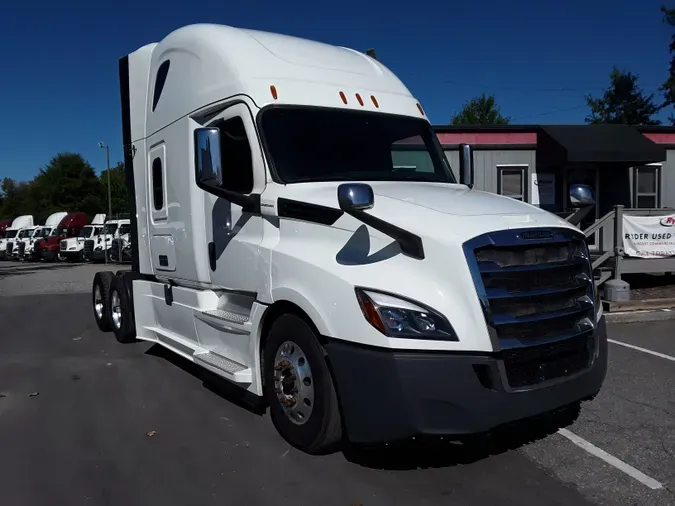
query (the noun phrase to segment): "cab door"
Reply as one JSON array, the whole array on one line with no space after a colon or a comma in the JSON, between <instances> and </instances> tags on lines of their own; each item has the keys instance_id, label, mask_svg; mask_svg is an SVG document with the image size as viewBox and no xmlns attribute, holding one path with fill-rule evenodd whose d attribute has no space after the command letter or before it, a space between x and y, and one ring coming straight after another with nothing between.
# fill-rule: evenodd
<instances>
[{"instance_id":1,"label":"cab door","mask_svg":"<svg viewBox=\"0 0 675 506\"><path fill-rule=\"evenodd\" d=\"M207 244L205 250L212 284L224 289L248 294L254 298L261 286L265 286L266 276L261 267L267 264L262 262L259 246L263 236L263 221L259 211L245 211L241 206L223 197L217 192L204 185L200 185L204 195L205 234ZM203 154L198 170L208 169L218 173L220 188L243 195L262 192L266 184L264 160L251 112L246 104L238 103L229 107L211 121L206 127L219 129L219 142L215 145L196 146L197 152Z\"/></svg>"}]
</instances>

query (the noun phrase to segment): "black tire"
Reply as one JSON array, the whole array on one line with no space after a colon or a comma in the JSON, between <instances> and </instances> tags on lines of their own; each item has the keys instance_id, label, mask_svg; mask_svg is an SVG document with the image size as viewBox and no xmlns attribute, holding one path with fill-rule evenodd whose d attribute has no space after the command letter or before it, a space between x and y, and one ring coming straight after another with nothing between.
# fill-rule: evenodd
<instances>
[{"instance_id":1,"label":"black tire","mask_svg":"<svg viewBox=\"0 0 675 506\"><path fill-rule=\"evenodd\" d=\"M114 335L117 341L124 344L137 342L136 337L133 313L129 295L126 284L121 276L115 276L112 281L109 293L109 304L106 306ZM119 300L119 308L115 307L114 302ZM120 322L118 326L116 320ZM113 313L117 313L116 317Z\"/></svg>"},{"instance_id":2,"label":"black tire","mask_svg":"<svg viewBox=\"0 0 675 506\"><path fill-rule=\"evenodd\" d=\"M337 450L342 439L342 424L337 396L331 375L326 363L324 351L311 327L301 318L292 314L284 314L273 323L268 334L262 357L265 398L270 407L270 416L275 427L281 436L290 444L306 453L315 454L324 454ZM309 416L303 419L302 424L294 423L287 414L275 391L275 356L282 345L290 340L297 347L311 370L311 384L313 388L313 400ZM303 403L306 398L298 401Z\"/></svg>"},{"instance_id":3,"label":"black tire","mask_svg":"<svg viewBox=\"0 0 675 506\"><path fill-rule=\"evenodd\" d=\"M107 309L109 305L108 298L110 288L114 275L111 271L102 271L95 274L92 287L92 308L97 325L100 330L104 332L108 332L112 330L111 322L109 318ZM97 304L101 304L100 309L97 309Z\"/></svg>"}]
</instances>

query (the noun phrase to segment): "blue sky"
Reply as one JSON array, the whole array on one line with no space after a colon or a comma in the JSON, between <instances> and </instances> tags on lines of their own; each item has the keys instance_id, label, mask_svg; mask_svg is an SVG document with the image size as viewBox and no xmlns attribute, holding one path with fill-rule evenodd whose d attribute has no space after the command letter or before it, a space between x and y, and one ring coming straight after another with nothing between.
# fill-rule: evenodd
<instances>
[{"instance_id":1,"label":"blue sky","mask_svg":"<svg viewBox=\"0 0 675 506\"><path fill-rule=\"evenodd\" d=\"M120 110L117 69L118 58L149 42L157 41L173 29L195 22L212 22L285 33L359 49L376 48L378 58L390 67L421 101L433 123L444 124L465 101L484 91L495 94L504 114L517 123L581 123L586 115L585 93L601 93L613 64L638 74L645 90L655 90L668 74L670 29L661 22L660 1L652 0L511 0L431 0L407 3L378 0L335 0L331 1L269 0L132 1L124 0L90 2L71 0L60 2L4 2L0 12L0 109L4 115L0 125L0 175L28 181L59 151L79 151L98 171L105 167L105 152L97 147L99 140L110 144L112 164L122 159Z\"/></svg>"}]
</instances>

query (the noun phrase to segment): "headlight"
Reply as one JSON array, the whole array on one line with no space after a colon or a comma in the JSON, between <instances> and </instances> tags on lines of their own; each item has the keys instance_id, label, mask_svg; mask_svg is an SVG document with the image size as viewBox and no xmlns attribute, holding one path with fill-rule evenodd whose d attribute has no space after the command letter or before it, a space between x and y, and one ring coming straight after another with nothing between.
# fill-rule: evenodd
<instances>
[{"instance_id":1,"label":"headlight","mask_svg":"<svg viewBox=\"0 0 675 506\"><path fill-rule=\"evenodd\" d=\"M356 288L356 296L365 318L371 325L383 334L389 337L459 341L450 323L439 313L418 303L380 292L360 288Z\"/></svg>"}]
</instances>

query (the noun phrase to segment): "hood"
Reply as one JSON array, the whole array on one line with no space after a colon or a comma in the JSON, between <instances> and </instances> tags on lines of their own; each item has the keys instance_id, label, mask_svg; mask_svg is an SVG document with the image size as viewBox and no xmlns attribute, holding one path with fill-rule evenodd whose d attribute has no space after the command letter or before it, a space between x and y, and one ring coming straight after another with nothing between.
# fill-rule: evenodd
<instances>
[{"instance_id":1,"label":"hood","mask_svg":"<svg viewBox=\"0 0 675 506\"><path fill-rule=\"evenodd\" d=\"M455 184L407 182L375 182L369 183L373 189L375 206L367 212L413 233L438 239L454 237L461 242L481 234L502 229L525 228L546 226L578 229L562 218L532 205L493 193L469 189L465 185ZM283 196L290 199L338 208L337 195L338 183L309 183L288 185L282 190Z\"/></svg>"},{"instance_id":2,"label":"hood","mask_svg":"<svg viewBox=\"0 0 675 506\"><path fill-rule=\"evenodd\" d=\"M48 245L59 244L61 240L65 239L65 235L58 235L54 236L48 236L44 242Z\"/></svg>"}]
</instances>

